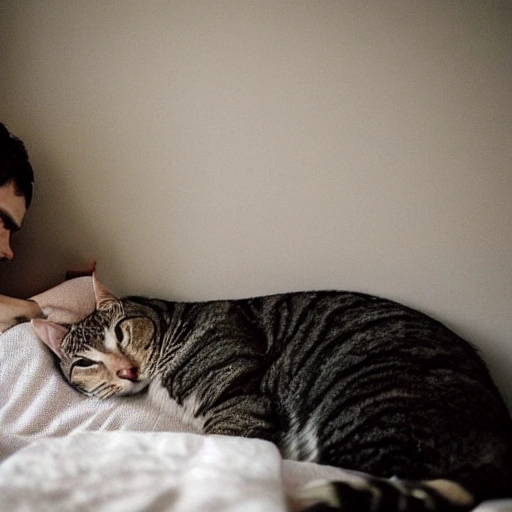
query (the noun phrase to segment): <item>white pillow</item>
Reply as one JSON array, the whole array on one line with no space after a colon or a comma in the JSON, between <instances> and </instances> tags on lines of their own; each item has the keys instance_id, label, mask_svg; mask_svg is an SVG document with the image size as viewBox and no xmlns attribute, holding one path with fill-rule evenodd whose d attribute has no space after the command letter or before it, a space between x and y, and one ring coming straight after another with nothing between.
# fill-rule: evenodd
<instances>
[{"instance_id":1,"label":"white pillow","mask_svg":"<svg viewBox=\"0 0 512 512\"><path fill-rule=\"evenodd\" d=\"M149 400L146 394L103 401L81 395L64 381L50 352L36 336L30 323L23 323L10 329L0 336L0 460L37 438L59 436L78 431L115 430L158 431L194 431L194 429L163 412ZM67 323L78 321L94 309L94 296L91 277L85 277L71 280L34 297L50 320Z\"/></svg>"}]
</instances>

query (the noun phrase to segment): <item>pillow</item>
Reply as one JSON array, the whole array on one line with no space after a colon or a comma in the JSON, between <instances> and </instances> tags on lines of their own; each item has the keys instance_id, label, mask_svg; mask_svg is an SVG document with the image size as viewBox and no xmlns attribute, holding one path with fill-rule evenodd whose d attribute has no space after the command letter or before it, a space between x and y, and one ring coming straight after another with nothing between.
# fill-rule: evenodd
<instances>
[{"instance_id":1,"label":"pillow","mask_svg":"<svg viewBox=\"0 0 512 512\"><path fill-rule=\"evenodd\" d=\"M29 322L11 328L0 336L0 460L37 438L62 436L72 432L106 430L161 431L181 431L196 432L193 428L161 411L159 407L151 402L146 394L103 401L82 395L68 385L61 375L51 353L36 336ZM69 323L80 320L93 310L95 301L91 277L83 277L68 281L34 297L50 320L58 322Z\"/></svg>"},{"instance_id":2,"label":"pillow","mask_svg":"<svg viewBox=\"0 0 512 512\"><path fill-rule=\"evenodd\" d=\"M92 277L88 276L69 280L62 283L40 294L30 297L37 302L48 319L60 323L74 323L79 321L84 318L94 310L95 306L95 301Z\"/></svg>"}]
</instances>

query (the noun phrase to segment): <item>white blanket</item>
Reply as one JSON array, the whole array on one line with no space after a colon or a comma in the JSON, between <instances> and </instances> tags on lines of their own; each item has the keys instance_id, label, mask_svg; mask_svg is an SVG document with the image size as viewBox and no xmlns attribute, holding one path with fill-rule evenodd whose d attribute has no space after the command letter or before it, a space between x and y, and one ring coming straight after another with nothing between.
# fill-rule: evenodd
<instances>
[{"instance_id":1,"label":"white blanket","mask_svg":"<svg viewBox=\"0 0 512 512\"><path fill-rule=\"evenodd\" d=\"M286 508L286 491L312 478L342 473L337 470L309 464L282 461L276 448L268 442L231 437L170 433L103 432L99 433L80 433L57 439L44 440L32 444L0 465L0 510L33 511L37 503L37 511L110 512L166 511L179 512L258 512L284 512Z\"/></svg>"},{"instance_id":2,"label":"white blanket","mask_svg":"<svg viewBox=\"0 0 512 512\"><path fill-rule=\"evenodd\" d=\"M261 512L287 511L286 495L296 487L320 478L354 479L357 475L337 469L310 463L283 461L274 445L265 441L230 437L197 435L191 427L163 413L144 396L101 401L83 396L68 386L59 374L50 354L37 339L28 323L12 328L0 337L0 511L103 512L159 511L180 512ZM64 284L37 297L45 312L55 321L72 322L88 313L93 307L92 288L90 278L81 278ZM480 512L512 512L512 501L486 504L474 509Z\"/></svg>"}]
</instances>

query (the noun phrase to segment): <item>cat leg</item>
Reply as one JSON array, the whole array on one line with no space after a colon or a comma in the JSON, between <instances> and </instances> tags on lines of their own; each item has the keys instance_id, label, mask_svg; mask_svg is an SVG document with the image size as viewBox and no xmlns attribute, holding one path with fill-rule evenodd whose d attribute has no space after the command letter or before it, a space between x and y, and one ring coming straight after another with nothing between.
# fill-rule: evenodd
<instances>
[{"instance_id":1,"label":"cat leg","mask_svg":"<svg viewBox=\"0 0 512 512\"><path fill-rule=\"evenodd\" d=\"M474 504L472 496L457 483L447 480L435 480L423 482L414 482L395 479L385 479L364 475L353 477L346 481L335 481L313 482L294 491L289 497L290 511L295 512L325 512L332 511L383 512L432 511L455 512L463 512L471 510Z\"/></svg>"}]
</instances>

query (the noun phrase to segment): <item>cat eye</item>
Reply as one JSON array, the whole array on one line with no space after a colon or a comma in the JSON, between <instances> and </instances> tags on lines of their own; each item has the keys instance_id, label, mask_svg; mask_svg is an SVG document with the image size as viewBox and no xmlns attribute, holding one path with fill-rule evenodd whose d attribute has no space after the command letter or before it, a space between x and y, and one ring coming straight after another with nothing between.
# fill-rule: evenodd
<instances>
[{"instance_id":1,"label":"cat eye","mask_svg":"<svg viewBox=\"0 0 512 512\"><path fill-rule=\"evenodd\" d=\"M119 342L121 343L123 341L124 335L122 330L119 324L115 326L115 334L118 341Z\"/></svg>"},{"instance_id":2,"label":"cat eye","mask_svg":"<svg viewBox=\"0 0 512 512\"><path fill-rule=\"evenodd\" d=\"M81 358L79 359L73 363L73 367L77 366L82 368L86 368L94 365L98 363L85 358Z\"/></svg>"},{"instance_id":3,"label":"cat eye","mask_svg":"<svg viewBox=\"0 0 512 512\"><path fill-rule=\"evenodd\" d=\"M123 347L129 340L129 333L127 330L126 323L127 322L123 321L121 322L115 326L114 330L117 341L120 347Z\"/></svg>"}]
</instances>

